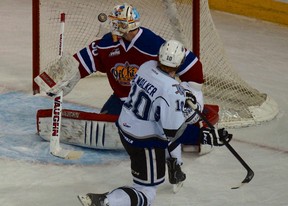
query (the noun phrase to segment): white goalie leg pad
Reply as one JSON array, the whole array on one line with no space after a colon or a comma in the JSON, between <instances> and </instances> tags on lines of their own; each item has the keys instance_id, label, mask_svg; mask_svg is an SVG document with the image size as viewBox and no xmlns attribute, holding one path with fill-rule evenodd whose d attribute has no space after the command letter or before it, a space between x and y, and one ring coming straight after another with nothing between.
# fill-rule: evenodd
<instances>
[{"instance_id":1,"label":"white goalie leg pad","mask_svg":"<svg viewBox=\"0 0 288 206\"><path fill-rule=\"evenodd\" d=\"M124 149L122 144L118 133L118 129L115 122L118 117L114 115L101 114L85 112L73 110L63 110L62 115L62 120L60 138L60 143L75 145L95 149ZM50 110L39 110L37 113L37 128L39 136L45 140L50 142L51 126L51 119Z\"/></svg>"},{"instance_id":2,"label":"white goalie leg pad","mask_svg":"<svg viewBox=\"0 0 288 206\"><path fill-rule=\"evenodd\" d=\"M41 74L36 77L35 77L34 81L38 84L41 90L47 92L45 93L57 94L62 90L63 90L63 94L64 96L70 92L74 87L80 79L80 73L78 69L79 65L79 62L72 56L67 54L67 55L62 56L59 60L50 64L44 70Z\"/></svg>"}]
</instances>

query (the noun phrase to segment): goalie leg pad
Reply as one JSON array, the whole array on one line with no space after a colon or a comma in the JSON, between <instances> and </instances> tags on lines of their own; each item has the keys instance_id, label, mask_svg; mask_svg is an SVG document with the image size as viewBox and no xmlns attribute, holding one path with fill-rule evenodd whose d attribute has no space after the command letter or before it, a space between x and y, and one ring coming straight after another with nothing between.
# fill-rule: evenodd
<instances>
[{"instance_id":1,"label":"goalie leg pad","mask_svg":"<svg viewBox=\"0 0 288 206\"><path fill-rule=\"evenodd\" d=\"M80 146L95 149L124 149L122 144L118 133L118 129L115 123L119 116L106 114L101 114L71 110L63 110L62 115L62 119L60 141L62 143ZM52 109L46 110L38 110L37 115L37 128L39 136L45 140L50 142L51 121Z\"/></svg>"}]
</instances>

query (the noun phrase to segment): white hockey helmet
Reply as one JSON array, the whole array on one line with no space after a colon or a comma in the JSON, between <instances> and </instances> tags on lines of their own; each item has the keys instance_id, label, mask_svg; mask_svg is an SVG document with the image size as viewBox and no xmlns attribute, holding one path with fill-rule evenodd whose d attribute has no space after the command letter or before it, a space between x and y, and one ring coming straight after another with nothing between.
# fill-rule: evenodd
<instances>
[{"instance_id":1,"label":"white hockey helmet","mask_svg":"<svg viewBox=\"0 0 288 206\"><path fill-rule=\"evenodd\" d=\"M178 67L184 62L185 58L185 49L182 43L176 40L170 40L162 44L159 50L159 62L163 65L176 68Z\"/></svg>"},{"instance_id":2,"label":"white hockey helmet","mask_svg":"<svg viewBox=\"0 0 288 206\"><path fill-rule=\"evenodd\" d=\"M115 6L109 16L108 15L110 22L110 27L112 34L120 36L124 36L122 35L129 32L129 31L137 29L140 25L140 16L136 8L129 4L125 3L123 3L123 4Z\"/></svg>"}]
</instances>

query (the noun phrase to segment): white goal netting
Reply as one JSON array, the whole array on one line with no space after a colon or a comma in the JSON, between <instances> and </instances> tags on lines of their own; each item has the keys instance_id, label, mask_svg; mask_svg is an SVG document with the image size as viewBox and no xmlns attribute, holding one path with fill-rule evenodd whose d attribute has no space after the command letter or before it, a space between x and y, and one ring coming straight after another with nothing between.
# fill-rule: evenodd
<instances>
[{"instance_id":1,"label":"white goal netting","mask_svg":"<svg viewBox=\"0 0 288 206\"><path fill-rule=\"evenodd\" d=\"M250 86L235 73L232 66L227 59L221 41L214 24L210 13L207 0L200 0L200 28L197 32L193 31L193 24L197 23L197 19L193 18L193 0L127 0L126 2L131 4L136 7L140 14L141 21L141 25L152 30L166 39L177 39L183 42L188 49L195 50L195 42L193 48L193 37L199 33L200 57L203 66L205 82L203 90L205 97L205 103L212 104L216 104L220 106L220 122L221 126L230 127L242 127L256 124L273 119L278 114L278 106L270 97L254 88ZM59 33L59 17L61 12L66 13L65 36L65 50L72 54L84 47L97 38L101 38L103 34L109 31L106 24L101 24L97 18L100 13L104 13L108 14L114 6L122 2L110 0L40 0L39 5L39 24L40 28L39 39L34 39L34 41L39 41L39 46L40 64L38 68L45 68L45 66L58 58L57 54Z\"/></svg>"}]
</instances>

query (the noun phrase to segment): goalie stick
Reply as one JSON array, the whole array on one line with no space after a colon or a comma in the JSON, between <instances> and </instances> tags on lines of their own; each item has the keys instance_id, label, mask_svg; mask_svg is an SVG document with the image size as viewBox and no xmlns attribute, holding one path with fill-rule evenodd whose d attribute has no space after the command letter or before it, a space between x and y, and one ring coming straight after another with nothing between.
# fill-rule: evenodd
<instances>
[{"instance_id":1,"label":"goalie stick","mask_svg":"<svg viewBox=\"0 0 288 206\"><path fill-rule=\"evenodd\" d=\"M65 159L78 159L82 156L83 152L78 151L68 150L61 148L60 143L60 137L61 125L62 113L63 95L63 91L62 91L54 97L53 105L52 118L52 124L50 142L50 153L55 156L58 157ZM61 13L60 21L61 25L60 29L59 48L59 58L63 55L64 35L65 14L66 13Z\"/></svg>"},{"instance_id":2,"label":"goalie stick","mask_svg":"<svg viewBox=\"0 0 288 206\"><path fill-rule=\"evenodd\" d=\"M224 144L228 149L237 159L246 170L247 172L247 174L245 178L241 183L240 185L230 188L232 189L237 189L246 183L248 183L252 180L254 176L254 172L242 158L229 143L229 142L226 141L226 139L223 139L223 142ZM208 120L194 105L191 101L192 100L189 100L187 101L189 105L199 116L208 126L211 129L216 130L216 129Z\"/></svg>"}]
</instances>

